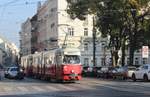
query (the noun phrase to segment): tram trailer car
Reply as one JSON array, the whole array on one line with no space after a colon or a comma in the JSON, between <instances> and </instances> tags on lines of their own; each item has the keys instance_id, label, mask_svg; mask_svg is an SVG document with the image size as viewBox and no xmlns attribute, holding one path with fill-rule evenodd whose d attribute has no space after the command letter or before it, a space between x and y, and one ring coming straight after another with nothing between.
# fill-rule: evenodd
<instances>
[{"instance_id":1,"label":"tram trailer car","mask_svg":"<svg viewBox=\"0 0 150 97\"><path fill-rule=\"evenodd\" d=\"M56 49L48 51L47 51L36 53L31 55L25 56L21 58L21 66L25 69L25 73L27 76L31 76L36 78L49 79L53 79L59 81L76 81L81 80L82 66L80 61L81 55L79 50L77 49Z\"/></svg>"}]
</instances>

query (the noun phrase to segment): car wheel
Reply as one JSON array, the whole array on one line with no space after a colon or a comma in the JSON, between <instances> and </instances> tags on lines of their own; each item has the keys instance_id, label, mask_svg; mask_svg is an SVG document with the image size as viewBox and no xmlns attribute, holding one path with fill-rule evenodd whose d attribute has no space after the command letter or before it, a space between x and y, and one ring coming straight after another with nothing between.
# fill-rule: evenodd
<instances>
[{"instance_id":1,"label":"car wheel","mask_svg":"<svg viewBox=\"0 0 150 97\"><path fill-rule=\"evenodd\" d=\"M135 74L132 74L132 80L135 81L136 81L136 77Z\"/></svg>"},{"instance_id":2,"label":"car wheel","mask_svg":"<svg viewBox=\"0 0 150 97\"><path fill-rule=\"evenodd\" d=\"M144 82L145 81L148 81L148 76L145 74L143 77Z\"/></svg>"}]
</instances>

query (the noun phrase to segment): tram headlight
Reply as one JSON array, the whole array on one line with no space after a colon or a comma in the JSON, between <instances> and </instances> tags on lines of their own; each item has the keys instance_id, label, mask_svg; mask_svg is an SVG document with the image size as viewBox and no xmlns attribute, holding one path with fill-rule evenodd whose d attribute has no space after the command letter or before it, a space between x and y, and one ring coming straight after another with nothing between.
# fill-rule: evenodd
<instances>
[{"instance_id":1,"label":"tram headlight","mask_svg":"<svg viewBox=\"0 0 150 97\"><path fill-rule=\"evenodd\" d=\"M74 73L76 71L72 70L71 69L71 73Z\"/></svg>"},{"instance_id":2,"label":"tram headlight","mask_svg":"<svg viewBox=\"0 0 150 97\"><path fill-rule=\"evenodd\" d=\"M64 71L68 71L67 66L64 66L63 69Z\"/></svg>"}]
</instances>

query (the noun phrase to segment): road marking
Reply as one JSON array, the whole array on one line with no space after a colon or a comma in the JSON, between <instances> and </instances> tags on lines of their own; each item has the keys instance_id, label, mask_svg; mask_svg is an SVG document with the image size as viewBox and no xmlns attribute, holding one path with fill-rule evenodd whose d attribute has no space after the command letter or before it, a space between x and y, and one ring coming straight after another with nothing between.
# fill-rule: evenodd
<instances>
[{"instance_id":1,"label":"road marking","mask_svg":"<svg viewBox=\"0 0 150 97\"><path fill-rule=\"evenodd\" d=\"M67 90L68 92L68 90L71 91L75 91L76 89L77 88L71 87L68 85L58 85L61 87Z\"/></svg>"},{"instance_id":2,"label":"road marking","mask_svg":"<svg viewBox=\"0 0 150 97\"><path fill-rule=\"evenodd\" d=\"M51 91L53 90L54 91L58 91L61 90L55 87L50 86L46 86L47 89Z\"/></svg>"},{"instance_id":3,"label":"road marking","mask_svg":"<svg viewBox=\"0 0 150 97\"><path fill-rule=\"evenodd\" d=\"M76 88L76 90L88 90L97 89L95 87L89 84L72 84L71 86Z\"/></svg>"},{"instance_id":4,"label":"road marking","mask_svg":"<svg viewBox=\"0 0 150 97\"><path fill-rule=\"evenodd\" d=\"M11 87L3 87L4 91L7 91L5 92L9 91L13 91L14 89Z\"/></svg>"},{"instance_id":5,"label":"road marking","mask_svg":"<svg viewBox=\"0 0 150 97\"><path fill-rule=\"evenodd\" d=\"M45 91L45 90L38 86L32 86L32 87L34 90L42 92Z\"/></svg>"},{"instance_id":6,"label":"road marking","mask_svg":"<svg viewBox=\"0 0 150 97\"><path fill-rule=\"evenodd\" d=\"M16 88L24 92L28 92L28 89L24 87L18 87Z\"/></svg>"}]
</instances>

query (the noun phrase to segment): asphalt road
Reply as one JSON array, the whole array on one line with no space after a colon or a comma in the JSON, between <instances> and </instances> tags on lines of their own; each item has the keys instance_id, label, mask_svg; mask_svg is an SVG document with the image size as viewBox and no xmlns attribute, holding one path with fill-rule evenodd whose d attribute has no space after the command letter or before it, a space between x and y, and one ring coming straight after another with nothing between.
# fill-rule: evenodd
<instances>
[{"instance_id":1,"label":"asphalt road","mask_svg":"<svg viewBox=\"0 0 150 97\"><path fill-rule=\"evenodd\" d=\"M53 83L45 81L36 80L34 79L30 79L26 78L26 79L19 81L21 80L11 80L5 79L1 81L0 82L0 97L150 97L150 82L141 82L123 81L118 81L106 80L90 78L83 78L82 81L81 81L74 83L62 83L64 84L58 83Z\"/></svg>"}]
</instances>

